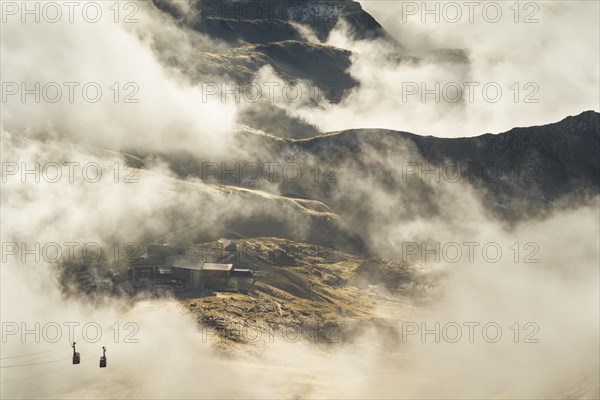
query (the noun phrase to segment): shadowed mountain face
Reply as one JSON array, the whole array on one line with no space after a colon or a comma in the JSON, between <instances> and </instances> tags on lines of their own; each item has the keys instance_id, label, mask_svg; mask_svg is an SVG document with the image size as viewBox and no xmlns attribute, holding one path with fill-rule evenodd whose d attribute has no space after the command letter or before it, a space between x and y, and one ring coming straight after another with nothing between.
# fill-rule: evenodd
<instances>
[{"instance_id":1,"label":"shadowed mountain face","mask_svg":"<svg viewBox=\"0 0 600 400\"><path fill-rule=\"evenodd\" d=\"M355 37L359 39L382 37L387 35L381 25L356 2L351 0L324 1L318 0L284 0L280 1L264 0L197 0L190 3L190 9L184 11L168 0L152 0L160 9L183 21L189 27L197 31L228 42L266 43L287 40L303 40L297 30L293 28L292 23L300 23L311 28L320 40L325 40L340 19L348 23Z\"/></svg>"},{"instance_id":2,"label":"shadowed mountain face","mask_svg":"<svg viewBox=\"0 0 600 400\"><path fill-rule=\"evenodd\" d=\"M262 0L254 1L220 0L215 1L201 0L182 2L167 0L153 0L153 4L169 17L177 20L180 27L202 34L222 44L216 49L197 48L192 57L170 52L168 40L162 45L159 37L156 44L159 55L185 73L193 83L198 84L217 76L222 80L240 85L250 85L264 66L270 67L281 80L293 85L301 81L320 93L319 98L330 103L339 103L349 91L360 84L348 73L352 55L350 51L322 44L340 21L345 22L353 39L383 39L400 50L400 45L389 35L373 17L363 10L359 3L351 0L322 1L290 0L280 1ZM279 107L262 102L240 112L239 122L274 134L281 137L296 138L310 137L320 133L315 127ZM311 106L318 106L318 101L312 100ZM278 122L273 121L273 115L277 115Z\"/></svg>"},{"instance_id":3,"label":"shadowed mountain face","mask_svg":"<svg viewBox=\"0 0 600 400\"><path fill-rule=\"evenodd\" d=\"M426 137L403 132L380 130L350 130L322 136L300 142L300 146L323 159L342 159L351 153L355 157L373 147L382 154L393 153L400 149L398 161L403 165L404 176L409 177L420 174L422 178L441 178L451 183L455 180L459 180L457 168L463 166L461 177L477 185L484 187L500 197L505 197L507 201L514 195L518 197L538 195L550 200L580 189L597 192L600 187L600 160L598 156L600 145L600 113L588 111L576 116L568 117L559 122L547 125L513 129L498 135L489 134L470 138L446 138ZM419 171L418 161L442 167L429 173L425 170ZM395 149L385 149L391 144Z\"/></svg>"},{"instance_id":4,"label":"shadowed mountain face","mask_svg":"<svg viewBox=\"0 0 600 400\"><path fill-rule=\"evenodd\" d=\"M220 58L205 57L200 59L194 66L200 74L213 73L226 74L236 81L247 83L251 81L249 74L255 72L265 64L270 64L285 80L306 79L315 81L327 79L337 82L339 77L343 81L340 86L344 89L354 86L357 82L346 82L350 79L344 72L349 66L349 51L327 46L316 46L319 41L323 42L339 21L345 21L358 39L385 37L392 40L378 23L367 13L363 11L359 3L350 0L324 1L300 1L296 0L276 1L265 0L253 1L221 0L216 1L200 0L190 2L190 8L185 11L174 2L167 0L153 0L154 4L161 10L177 20L182 27L207 35L212 39L225 42L231 50L219 53ZM298 23L313 30L318 40L308 40L293 23ZM212 69L214 63L220 64L220 68Z\"/></svg>"},{"instance_id":5,"label":"shadowed mountain face","mask_svg":"<svg viewBox=\"0 0 600 400\"><path fill-rule=\"evenodd\" d=\"M286 82L294 82L298 80L308 80L321 89L323 94L329 101L336 102L340 100L344 92L359 84L346 71L350 66L350 60L351 52L326 45L294 41L284 41L265 44L244 46L217 53L202 53L197 56L195 68L191 72L197 80L201 80L203 76L214 74L226 77L233 82L245 85L251 84L257 71L267 65L273 67L279 76ZM335 89L326 90L331 83ZM306 60L314 60L318 62L306 63Z\"/></svg>"}]
</instances>

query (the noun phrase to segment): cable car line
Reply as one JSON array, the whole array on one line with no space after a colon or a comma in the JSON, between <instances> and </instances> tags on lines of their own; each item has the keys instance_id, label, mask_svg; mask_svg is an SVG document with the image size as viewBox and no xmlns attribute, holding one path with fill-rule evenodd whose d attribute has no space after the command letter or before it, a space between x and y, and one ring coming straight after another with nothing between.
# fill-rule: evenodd
<instances>
[{"instance_id":1,"label":"cable car line","mask_svg":"<svg viewBox=\"0 0 600 400\"><path fill-rule=\"evenodd\" d=\"M0 382L0 384L4 384L16 382L34 378L41 376L49 375L66 369L71 368L70 364L69 366L64 367L43 373L30 376L12 380L4 381Z\"/></svg>"},{"instance_id":2,"label":"cable car line","mask_svg":"<svg viewBox=\"0 0 600 400\"><path fill-rule=\"evenodd\" d=\"M41 362L35 363L30 363L13 365L5 366L0 366L0 368L13 368L48 364L68 360L72 358L73 364L80 364L80 353L76 351L75 347L76 343L74 341L72 344L73 352L73 356L71 357L60 359ZM30 379L41 376L43 376L58 372L65 369L70 368L70 366L66 366L61 368L60 368L46 372L12 380L4 381L0 382L2 384L17 382ZM102 346L103 353L100 359L100 368L106 368L107 364L106 351L106 347ZM84 353L84 355L91 354L93 350ZM44 352L50 352L50 350ZM11 358L17 358L16 356Z\"/></svg>"},{"instance_id":3,"label":"cable car line","mask_svg":"<svg viewBox=\"0 0 600 400\"><path fill-rule=\"evenodd\" d=\"M71 357L67 357L69 358L64 358L60 359L41 362L37 363L33 363L21 364L4 366L0 366L0 368L14 368L19 367L32 366L46 364L53 363L66 360L70 360L73 358ZM82 354L86 355L90 354L96 350L92 350Z\"/></svg>"},{"instance_id":4,"label":"cable car line","mask_svg":"<svg viewBox=\"0 0 600 400\"><path fill-rule=\"evenodd\" d=\"M36 363L23 364L4 366L0 366L0 368L12 368L30 366L39 365L43 364L47 364L71 359L71 357L67 357L69 358L65 358L54 360Z\"/></svg>"},{"instance_id":5,"label":"cable car line","mask_svg":"<svg viewBox=\"0 0 600 400\"><path fill-rule=\"evenodd\" d=\"M37 352L32 353L28 354L19 355L6 357L1 357L0 360L11 359L25 357L40 354L51 352L64 349L69 346L61 346L61 347L49 350Z\"/></svg>"}]
</instances>

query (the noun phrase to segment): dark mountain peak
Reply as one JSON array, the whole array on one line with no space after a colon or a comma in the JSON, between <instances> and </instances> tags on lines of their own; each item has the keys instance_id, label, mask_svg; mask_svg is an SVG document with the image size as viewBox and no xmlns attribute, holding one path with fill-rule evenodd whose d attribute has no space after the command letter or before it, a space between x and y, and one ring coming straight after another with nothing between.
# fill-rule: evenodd
<instances>
[{"instance_id":1,"label":"dark mountain peak","mask_svg":"<svg viewBox=\"0 0 600 400\"><path fill-rule=\"evenodd\" d=\"M507 186L493 180L480 179L480 183L487 187L494 195L505 198L512 196L557 198L580 189L594 193L600 191L600 113L593 111L587 111L575 116L570 116L554 123L538 126L514 128L504 133L458 138L440 138L429 136L422 136L406 132L385 130L359 129L331 133L296 142L309 151L328 159L340 159L349 154L360 154L366 149L374 148L383 153L390 148L397 150L399 154L408 148L428 163L435 165L449 163L460 165L475 165L484 166L503 177L513 177L517 172L519 180ZM517 196L518 189L524 191Z\"/></svg>"},{"instance_id":2,"label":"dark mountain peak","mask_svg":"<svg viewBox=\"0 0 600 400\"><path fill-rule=\"evenodd\" d=\"M534 132L547 135L552 133L569 134L585 133L587 135L596 136L600 136L600 113L592 110L588 110L576 115L568 116L559 121L542 125L529 126L525 127L516 127L504 132L496 134L488 133L475 137L442 138L403 131L383 129L350 129L338 131L327 132L319 136L299 140L304 142L328 139L338 136L357 138L366 135L374 135L412 137L424 139L447 140L449 141L492 138L513 135L530 134Z\"/></svg>"},{"instance_id":3,"label":"dark mountain peak","mask_svg":"<svg viewBox=\"0 0 600 400\"><path fill-rule=\"evenodd\" d=\"M579 114L575 116L569 116L559 122L563 127L565 129L571 131L577 131L583 129L587 129L591 131L596 133L596 136L600 136L600 113L596 112L592 110L588 110Z\"/></svg>"}]
</instances>

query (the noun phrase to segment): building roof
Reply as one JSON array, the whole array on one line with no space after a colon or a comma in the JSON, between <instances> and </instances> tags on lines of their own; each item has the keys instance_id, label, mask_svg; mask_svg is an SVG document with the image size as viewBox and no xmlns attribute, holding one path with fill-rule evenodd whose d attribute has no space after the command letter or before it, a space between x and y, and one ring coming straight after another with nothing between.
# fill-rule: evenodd
<instances>
[{"instance_id":1,"label":"building roof","mask_svg":"<svg viewBox=\"0 0 600 400\"><path fill-rule=\"evenodd\" d=\"M204 263L188 255L175 255L166 257L164 267L173 267L183 269L201 271L203 268Z\"/></svg>"},{"instance_id":2,"label":"building roof","mask_svg":"<svg viewBox=\"0 0 600 400\"><path fill-rule=\"evenodd\" d=\"M249 269L233 269L231 273L232 278L233 277L248 278L253 278L254 276L253 271Z\"/></svg>"},{"instance_id":3,"label":"building roof","mask_svg":"<svg viewBox=\"0 0 600 400\"><path fill-rule=\"evenodd\" d=\"M209 263L204 263L202 267L202 270L218 271L231 271L233 264L229 264Z\"/></svg>"},{"instance_id":4,"label":"building roof","mask_svg":"<svg viewBox=\"0 0 600 400\"><path fill-rule=\"evenodd\" d=\"M206 263L193 257L189 255L174 255L166 258L164 265L160 268L177 268L189 270L201 271L205 270L210 271L231 271L234 264Z\"/></svg>"}]
</instances>

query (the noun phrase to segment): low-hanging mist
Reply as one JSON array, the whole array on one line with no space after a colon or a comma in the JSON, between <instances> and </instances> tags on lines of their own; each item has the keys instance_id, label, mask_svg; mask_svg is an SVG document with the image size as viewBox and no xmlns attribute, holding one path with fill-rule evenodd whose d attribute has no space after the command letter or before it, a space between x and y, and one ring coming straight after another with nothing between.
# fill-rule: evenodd
<instances>
[{"instance_id":1,"label":"low-hanging mist","mask_svg":"<svg viewBox=\"0 0 600 400\"><path fill-rule=\"evenodd\" d=\"M478 23L447 28L415 23L394 23L399 5L388 2L362 2L362 7L381 21L393 38L356 38L347 22L340 21L325 38L309 26L292 21L293 32L327 54L340 55L331 47L352 51L346 72L357 83L339 102L285 101L279 94L273 104L221 101L218 95L206 99L202 82L232 83L231 70L253 76L249 82L289 84L278 65L263 65L252 75L254 44L235 45L189 28L195 17L194 1L169 2L181 17L175 20L150 2L140 3L137 24L129 25L104 19L99 23L5 23L2 29L3 80L33 87L36 82L96 82L106 91L101 101L22 102L19 95L3 101L1 218L2 222L1 317L3 325L1 389L2 398L423 398L596 398L600 395L598 229L600 197L594 180L564 173L571 184L550 200L538 185L508 186L502 198L490 187L465 180L431 182L414 175L404 181L406 162L435 169L428 154L409 140L406 131L449 138L509 130L512 126L548 123L598 107L597 98L597 58L598 39L577 41L548 26L584 26L581 38L597 31L597 4L542 3L542 23L495 35L507 26ZM295 255L296 259L273 265L291 276L296 265L310 265L301 289L312 294L323 281L331 284L307 299L268 282L245 297L251 302L273 295L280 310L296 301L319 298L309 318L317 319L331 307L341 319L358 321L335 343L276 339L231 344L187 306L204 307L200 299L182 299L173 294L123 293L100 295L66 285L64 278L81 265L99 273L111 267L126 276L126 264L109 262L113 245L163 243L186 247L225 238L264 241L266 247L278 239L297 244L325 244L343 256L327 265L328 271L356 265L344 282L322 274L326 257ZM515 79L540 84L540 103L524 105L505 98L497 104L403 101L402 82L495 80L507 89ZM198 175L197 165L204 163L294 163L305 173L299 181L246 183L210 182ZM64 251L67 243L78 243L74 262L52 261L26 250L53 243ZM38 324L63 326L62 337L54 343L20 332ZM115 102L110 86L136 82L138 103ZM313 181L312 169L335 153L335 181ZM75 174L53 181L39 171L54 163L60 166L76 163ZM462 336L456 342L429 332L436 324L462 327ZM350 286L356 299L369 298L364 310L347 306L335 295ZM83 360L80 366L70 365L69 323L78 323L74 337ZM108 252L99 262L86 262L79 249L89 242ZM94 322L103 329L97 343L81 338L81 325ZM486 340L480 329L491 322L503 328L498 341ZM572 118L577 129L592 130L597 113ZM383 265L398 265L408 271L397 286L394 273L386 275ZM301 73L294 82L308 93L315 83ZM81 167L93 164L101 169L99 180L91 179ZM101 346L107 346L108 369L97 369ZM236 308L234 295L219 294L215 299ZM199 59L226 66L195 70ZM464 252L456 259L444 250L449 244ZM136 325L135 341L126 341L128 324ZM306 130L298 141L289 126ZM321 132L366 129L346 135ZM20 360L11 356L52 351ZM523 47L515 48L525 34L532 39ZM476 324L472 342L465 324ZM367 128L385 128L403 132L376 132ZM258 129L275 125L279 134ZM487 253L487 247L500 248L502 254ZM534 341L524 340L535 325ZM316 284L311 269L324 276ZM9 326L21 331L5 336ZM595 171L592 161L583 172ZM235 63L247 60L247 70ZM472 260L464 251L472 245ZM218 60L226 54L232 64Z\"/></svg>"}]
</instances>

